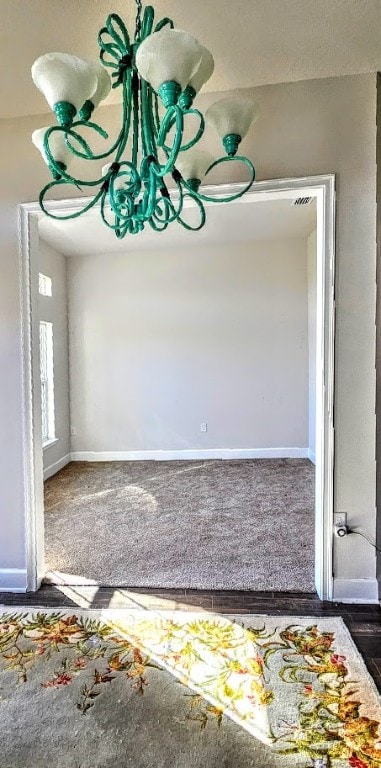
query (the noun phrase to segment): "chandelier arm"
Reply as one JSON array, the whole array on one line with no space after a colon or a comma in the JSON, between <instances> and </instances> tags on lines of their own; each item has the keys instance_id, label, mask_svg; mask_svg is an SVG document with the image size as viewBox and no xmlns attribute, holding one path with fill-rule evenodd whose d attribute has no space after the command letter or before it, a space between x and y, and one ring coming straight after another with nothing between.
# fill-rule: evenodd
<instances>
[{"instance_id":1,"label":"chandelier arm","mask_svg":"<svg viewBox=\"0 0 381 768\"><path fill-rule=\"evenodd\" d=\"M126 233L130 231L128 227L123 227L121 230L119 226L118 224L118 226L115 230L115 234L118 239L122 239L125 235Z\"/></svg>"},{"instance_id":2,"label":"chandelier arm","mask_svg":"<svg viewBox=\"0 0 381 768\"><path fill-rule=\"evenodd\" d=\"M167 210L171 212L169 216L168 214L167 220L168 224L173 222L177 220L180 214L181 214L182 206L183 194L182 197L181 204L177 210L176 210L173 202L171 198L162 198L162 199L167 205L166 204Z\"/></svg>"},{"instance_id":3,"label":"chandelier arm","mask_svg":"<svg viewBox=\"0 0 381 768\"><path fill-rule=\"evenodd\" d=\"M106 19L105 29L104 27L99 34L100 35L106 31L119 48L120 52L124 55L130 53L130 37L126 26L121 18L118 14L112 13ZM103 47L104 42L101 37L101 47Z\"/></svg>"},{"instance_id":4,"label":"chandelier arm","mask_svg":"<svg viewBox=\"0 0 381 768\"><path fill-rule=\"evenodd\" d=\"M172 122L173 116L175 119L175 135L172 147L170 149L166 148L168 155L166 164L158 167L154 167L155 173L159 176L163 177L168 173L172 172L175 163L180 150L183 135L184 125L183 113L180 107L173 105L175 106L169 107L162 121L158 138L157 143L159 147L164 148L165 139Z\"/></svg>"},{"instance_id":5,"label":"chandelier arm","mask_svg":"<svg viewBox=\"0 0 381 768\"><path fill-rule=\"evenodd\" d=\"M177 220L181 213L183 209L184 195L183 189L180 181L176 178L176 184L178 191L178 203L177 208L175 205L170 195L170 190L167 190L168 197L166 197L169 206L172 211L172 216L169 218L168 223L172 223L172 222Z\"/></svg>"},{"instance_id":6,"label":"chandelier arm","mask_svg":"<svg viewBox=\"0 0 381 768\"><path fill-rule=\"evenodd\" d=\"M118 223L116 223L112 224L112 223L108 221L105 210L107 201L106 195L104 195L101 199L101 203L100 207L101 217L104 224L115 232L115 230L120 228ZM115 216L115 221L117 221L116 217Z\"/></svg>"},{"instance_id":7,"label":"chandelier arm","mask_svg":"<svg viewBox=\"0 0 381 768\"><path fill-rule=\"evenodd\" d=\"M152 145L152 153L157 157L158 148L157 145L158 130L156 128L154 114L154 101L156 97L155 91L149 86L147 93L147 118L149 122L149 127Z\"/></svg>"},{"instance_id":8,"label":"chandelier arm","mask_svg":"<svg viewBox=\"0 0 381 768\"><path fill-rule=\"evenodd\" d=\"M109 149L103 153L99 154L95 154L90 150L91 154L84 155L73 148L70 142L65 142L71 151L78 157L85 160L100 160L105 159L115 152L118 147L122 141L125 129L122 129L119 134L113 145ZM88 127L88 123L83 123L84 127ZM78 140L79 136L77 134L76 139ZM109 134L106 134L107 139ZM75 124L76 126L80 124Z\"/></svg>"},{"instance_id":9,"label":"chandelier arm","mask_svg":"<svg viewBox=\"0 0 381 768\"><path fill-rule=\"evenodd\" d=\"M141 203L141 211L137 213L135 218L142 221L150 220L154 213L158 203L157 188L157 178L153 172L151 167L149 171L149 178L146 183L146 193Z\"/></svg>"},{"instance_id":10,"label":"chandelier arm","mask_svg":"<svg viewBox=\"0 0 381 768\"><path fill-rule=\"evenodd\" d=\"M135 72L132 79L131 96L131 107L130 107L132 114L132 162L137 168L137 164L139 145L139 88L138 77ZM122 153L118 153L120 157Z\"/></svg>"},{"instance_id":11,"label":"chandelier arm","mask_svg":"<svg viewBox=\"0 0 381 768\"><path fill-rule=\"evenodd\" d=\"M126 224L134 218L134 203L133 198L129 195L125 195L123 199L119 203L114 199L112 203L110 198L111 209L115 216L115 220Z\"/></svg>"},{"instance_id":12,"label":"chandelier arm","mask_svg":"<svg viewBox=\"0 0 381 768\"><path fill-rule=\"evenodd\" d=\"M48 161L49 166L52 172L57 178L53 181L59 181L75 185L79 189L83 186L98 186L104 182L104 177L102 177L93 181L83 180L78 180L71 176L61 164L57 163L50 149L49 142L49 137L54 131L61 130L66 134L72 132L54 125L46 131L44 138L44 152ZM78 139L83 138L78 136Z\"/></svg>"},{"instance_id":13,"label":"chandelier arm","mask_svg":"<svg viewBox=\"0 0 381 768\"><path fill-rule=\"evenodd\" d=\"M109 198L111 209L115 216L124 222L131 220L134 216L134 199L132 195L128 193L123 193L123 195L119 197L115 194L115 190L111 189L109 192Z\"/></svg>"},{"instance_id":14,"label":"chandelier arm","mask_svg":"<svg viewBox=\"0 0 381 768\"><path fill-rule=\"evenodd\" d=\"M113 154L121 142L124 132L124 127L120 132L117 138L111 147L105 152L98 154L94 154L86 141L78 134L74 134L71 129L64 132L69 135L73 135L76 140L82 145L85 151L85 155L75 148L65 136L65 143L73 154L82 159L87 160L101 160L106 158ZM72 128L81 127L90 127L95 129L99 135L106 139L108 138L108 134L96 124L82 121L73 124Z\"/></svg>"},{"instance_id":15,"label":"chandelier arm","mask_svg":"<svg viewBox=\"0 0 381 768\"><path fill-rule=\"evenodd\" d=\"M117 71L112 75L117 78L116 82L113 84L113 88L117 87L120 83L121 67L124 70L131 58L131 49L130 40L126 26L120 17L116 14L111 14L106 21L106 25L98 32L98 43L100 50L100 56L101 62L106 66ZM105 39L106 35L111 41ZM108 56L112 60L107 60Z\"/></svg>"},{"instance_id":16,"label":"chandelier arm","mask_svg":"<svg viewBox=\"0 0 381 768\"><path fill-rule=\"evenodd\" d=\"M207 202L231 202L243 196L251 187L255 179L255 169L251 161L247 158L243 156L233 156L235 157L226 156L215 161L211 164L205 174L205 178L209 172L216 167L226 162L236 161L241 162L249 168L251 173L251 177L244 188L238 192L225 197L213 197L205 195L199 192L195 193L190 187L188 183L184 180L183 181L184 186L192 197Z\"/></svg>"},{"instance_id":17,"label":"chandelier arm","mask_svg":"<svg viewBox=\"0 0 381 768\"><path fill-rule=\"evenodd\" d=\"M178 203L177 214L176 218L181 215L183 209L184 197L184 192L183 187L181 181L181 179L176 178L176 184L178 191L179 198L178 199Z\"/></svg>"},{"instance_id":18,"label":"chandelier arm","mask_svg":"<svg viewBox=\"0 0 381 768\"><path fill-rule=\"evenodd\" d=\"M155 117L155 113L157 98L155 91L150 87L148 92L149 96L148 103L148 112L150 124L150 128L151 134L156 156L157 156L157 142L160 129L160 123L161 122L157 123Z\"/></svg>"},{"instance_id":19,"label":"chandelier arm","mask_svg":"<svg viewBox=\"0 0 381 768\"><path fill-rule=\"evenodd\" d=\"M199 210L200 214L200 222L197 226L193 226L184 221L182 217L178 215L177 219L178 223L182 225L186 229L189 231L198 231L204 226L206 219L206 215L205 208L202 201L200 200L198 195L191 192L188 192L188 197L191 197L194 201Z\"/></svg>"},{"instance_id":20,"label":"chandelier arm","mask_svg":"<svg viewBox=\"0 0 381 768\"><path fill-rule=\"evenodd\" d=\"M64 129L65 137L65 143L66 145L74 155L82 159L89 160L94 160L96 158L87 141L73 129L80 127L88 127L95 130L102 138L107 139L109 135L101 127L94 123L79 121L74 123L70 129ZM69 135L83 148L83 152L79 151L69 140Z\"/></svg>"},{"instance_id":21,"label":"chandelier arm","mask_svg":"<svg viewBox=\"0 0 381 768\"><path fill-rule=\"evenodd\" d=\"M118 147L117 153L115 159L118 163L126 147L130 133L132 109L131 104L132 82L132 70L130 69L125 72L122 85L122 126L118 137L111 151L108 153L109 155Z\"/></svg>"},{"instance_id":22,"label":"chandelier arm","mask_svg":"<svg viewBox=\"0 0 381 768\"><path fill-rule=\"evenodd\" d=\"M148 148L148 156L152 161L155 160L156 164L160 166L158 154L158 137L160 129L160 123L158 129L155 120L155 111L158 122L159 120L157 112L158 106L157 96L155 92L147 82L147 89L143 90L142 101L143 108L142 110L143 114L142 121L145 126ZM161 196L167 198L169 194L164 181L157 182ZM169 149L163 148L168 164ZM161 177L166 174L159 173Z\"/></svg>"},{"instance_id":23,"label":"chandelier arm","mask_svg":"<svg viewBox=\"0 0 381 768\"><path fill-rule=\"evenodd\" d=\"M50 218L61 221L73 219L77 218L92 208L104 194L105 190L101 188L91 201L78 211L71 214L63 215L58 215L53 213L46 208L44 204L44 199L47 192L54 187L69 183L64 179L60 179L50 182L44 187L39 196L39 204L43 212Z\"/></svg>"},{"instance_id":24,"label":"chandelier arm","mask_svg":"<svg viewBox=\"0 0 381 768\"><path fill-rule=\"evenodd\" d=\"M106 33L108 32L106 28L103 28L100 32L98 38L98 42L101 48L100 57L101 62L104 66L109 68L118 69L119 65L120 58L120 51L119 46L115 43L105 43L100 36L102 33ZM116 62L106 60L106 55L109 55Z\"/></svg>"},{"instance_id":25,"label":"chandelier arm","mask_svg":"<svg viewBox=\"0 0 381 768\"><path fill-rule=\"evenodd\" d=\"M153 216L148 220L151 227L154 231L159 232L164 231L168 226L168 222L164 222L160 227Z\"/></svg>"},{"instance_id":26,"label":"chandelier arm","mask_svg":"<svg viewBox=\"0 0 381 768\"><path fill-rule=\"evenodd\" d=\"M160 225L164 225L166 226L174 220L174 217L169 214L171 210L173 214L173 206L170 199L166 197L162 197L158 200L156 200L156 204L152 215L149 220L159 224Z\"/></svg>"},{"instance_id":27,"label":"chandelier arm","mask_svg":"<svg viewBox=\"0 0 381 768\"><path fill-rule=\"evenodd\" d=\"M105 223L113 229L114 233L118 239L122 239L127 233L131 233L132 231L131 221L129 221L122 226L119 218L117 216L115 219L115 226L108 223L106 219Z\"/></svg>"},{"instance_id":28,"label":"chandelier arm","mask_svg":"<svg viewBox=\"0 0 381 768\"><path fill-rule=\"evenodd\" d=\"M141 218L144 220L150 220L155 210L157 203L157 177L154 171L154 165L152 162L149 167L149 176L146 188L147 193L143 202Z\"/></svg>"},{"instance_id":29,"label":"chandelier arm","mask_svg":"<svg viewBox=\"0 0 381 768\"><path fill-rule=\"evenodd\" d=\"M146 158L149 158L159 164L158 155L158 151L155 131L155 127L152 102L154 93L152 88L145 80L141 80L141 114L142 136L143 151Z\"/></svg>"},{"instance_id":30,"label":"chandelier arm","mask_svg":"<svg viewBox=\"0 0 381 768\"><path fill-rule=\"evenodd\" d=\"M153 96L153 105L154 103L153 111L155 130L155 134L156 140L157 140L160 130L160 125L161 123L159 113L159 101L158 97L156 93L154 93Z\"/></svg>"},{"instance_id":31,"label":"chandelier arm","mask_svg":"<svg viewBox=\"0 0 381 768\"><path fill-rule=\"evenodd\" d=\"M186 110L183 110L183 114L184 118L189 114L195 114L200 120L200 125L197 132L194 137L190 140L185 145L181 145L179 152L186 151L195 146L204 134L205 128L205 121L204 117L200 111L196 109L190 109ZM173 119L168 127L168 133L174 125L174 120ZM168 153L170 150L165 144L163 147Z\"/></svg>"},{"instance_id":32,"label":"chandelier arm","mask_svg":"<svg viewBox=\"0 0 381 768\"><path fill-rule=\"evenodd\" d=\"M159 31L168 25L171 29L174 29L174 25L173 21L169 18L168 17L164 17L161 21L159 21L155 27L154 33L155 31L155 33Z\"/></svg>"},{"instance_id":33,"label":"chandelier arm","mask_svg":"<svg viewBox=\"0 0 381 768\"><path fill-rule=\"evenodd\" d=\"M150 133L150 129L148 107L148 84L142 78L140 81L140 112L141 140L143 157L154 155L155 148L152 143L152 138Z\"/></svg>"},{"instance_id":34,"label":"chandelier arm","mask_svg":"<svg viewBox=\"0 0 381 768\"><path fill-rule=\"evenodd\" d=\"M149 221L153 229L157 231L162 231L167 228L168 225L177 219L179 213L174 208L173 203L168 193L168 196L162 196L161 199L157 200L155 208L151 218Z\"/></svg>"},{"instance_id":35,"label":"chandelier arm","mask_svg":"<svg viewBox=\"0 0 381 768\"><path fill-rule=\"evenodd\" d=\"M141 35L140 39L143 40L147 37L152 33L153 24L154 20L154 10L152 6L146 6L143 17L141 28Z\"/></svg>"},{"instance_id":36,"label":"chandelier arm","mask_svg":"<svg viewBox=\"0 0 381 768\"><path fill-rule=\"evenodd\" d=\"M135 167L129 161L124 161L116 172L110 167L109 176L106 180L109 194L111 206L117 213L120 205L121 194L124 196L136 197L140 192L141 188L141 179ZM115 188L115 181L124 177L128 178L130 182L121 189Z\"/></svg>"},{"instance_id":37,"label":"chandelier arm","mask_svg":"<svg viewBox=\"0 0 381 768\"><path fill-rule=\"evenodd\" d=\"M184 112L184 118L188 114L195 114L200 120L200 125L195 137L186 144L181 147L180 151L185 151L193 147L200 140L203 135L205 131L205 121L204 117L200 111L196 109L189 109Z\"/></svg>"}]
</instances>

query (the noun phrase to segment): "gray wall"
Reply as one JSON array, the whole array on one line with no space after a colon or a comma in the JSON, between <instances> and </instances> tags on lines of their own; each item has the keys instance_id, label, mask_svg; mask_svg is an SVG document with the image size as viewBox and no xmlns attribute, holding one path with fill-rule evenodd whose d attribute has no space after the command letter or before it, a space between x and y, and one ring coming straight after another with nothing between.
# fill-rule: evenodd
<instances>
[{"instance_id":1,"label":"gray wall","mask_svg":"<svg viewBox=\"0 0 381 768\"><path fill-rule=\"evenodd\" d=\"M72 439L72 450L82 452L233 449L264 451L290 448L289 456L299 455L295 451L308 448L308 395L307 238L301 238L189 249L154 252L68 258L71 374L70 378L71 418L77 434ZM200 422L208 422L207 433L200 433Z\"/></svg>"},{"instance_id":2,"label":"gray wall","mask_svg":"<svg viewBox=\"0 0 381 768\"><path fill-rule=\"evenodd\" d=\"M316 453L316 359L317 339L316 335L317 331L317 232L316 228L307 239L307 260L308 282L308 383L309 405L308 410L309 414L308 437L308 443L310 455L310 459L315 463Z\"/></svg>"},{"instance_id":3,"label":"gray wall","mask_svg":"<svg viewBox=\"0 0 381 768\"><path fill-rule=\"evenodd\" d=\"M377 493L376 497L377 507L377 543L379 550L377 557L377 573L379 585L379 593L381 598L381 298L380 294L381 276L381 163L381 75L377 75L377 272L376 276L378 291L376 313L377 338L376 349L376 377L377 381L376 404L377 421L376 442L377 478Z\"/></svg>"},{"instance_id":4,"label":"gray wall","mask_svg":"<svg viewBox=\"0 0 381 768\"><path fill-rule=\"evenodd\" d=\"M52 297L39 296L39 320L53 323L53 350L54 384L55 428L55 437L59 439L53 445L45 447L43 451L43 459L44 477L49 476L64 466L70 459L70 430L68 329L67 300L67 274L65 257L40 239L39 254L39 271L48 276L52 279Z\"/></svg>"},{"instance_id":5,"label":"gray wall","mask_svg":"<svg viewBox=\"0 0 381 768\"><path fill-rule=\"evenodd\" d=\"M348 511L351 524L360 525L370 536L375 537L375 287L376 265L376 75L369 74L260 87L249 92L261 103L261 118L245 140L243 150L255 160L259 179L266 179L335 172L337 176L337 309L335 418L336 422L335 509ZM1 140L0 240L2 245L2 272L0 284L1 337L0 422L2 426L0 467L1 521L0 568L20 569L20 581L25 567L25 536L21 418L22 411L17 206L18 202L37 199L40 188L48 178L47 170L30 142L30 132L52 118L40 117L3 121L0 126ZM335 543L335 574L346 579L375 579L376 570L375 557L369 546L357 536L344 542ZM115 136L120 109L106 106L97 113L101 121ZM208 94L199 98L202 109L217 96ZM243 178L231 162L231 181ZM14 576L0 571L0 581L3 585ZM61 189L62 196L78 193L74 190ZM216 151L219 143L212 139L209 148Z\"/></svg>"}]
</instances>

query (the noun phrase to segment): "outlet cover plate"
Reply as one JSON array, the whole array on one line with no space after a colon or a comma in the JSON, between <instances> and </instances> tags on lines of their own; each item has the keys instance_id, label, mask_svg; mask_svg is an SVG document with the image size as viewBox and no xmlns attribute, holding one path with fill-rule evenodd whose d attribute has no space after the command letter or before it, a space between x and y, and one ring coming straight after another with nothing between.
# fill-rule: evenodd
<instances>
[{"instance_id":1,"label":"outlet cover plate","mask_svg":"<svg viewBox=\"0 0 381 768\"><path fill-rule=\"evenodd\" d=\"M334 525L335 527L346 526L347 524L347 513L345 512L338 512L334 513Z\"/></svg>"}]
</instances>

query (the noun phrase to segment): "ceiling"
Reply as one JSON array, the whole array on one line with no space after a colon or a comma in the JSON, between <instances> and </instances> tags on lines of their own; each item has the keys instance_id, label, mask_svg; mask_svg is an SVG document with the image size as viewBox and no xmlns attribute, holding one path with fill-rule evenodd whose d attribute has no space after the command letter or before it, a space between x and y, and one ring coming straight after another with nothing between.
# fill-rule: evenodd
<instances>
[{"instance_id":1,"label":"ceiling","mask_svg":"<svg viewBox=\"0 0 381 768\"><path fill-rule=\"evenodd\" d=\"M39 222L39 236L57 250L67 256L90 256L131 252L142 252L183 248L205 247L233 243L272 239L306 238L316 226L316 205L314 200L306 206L292 206L292 199L286 199L249 202L244 200L240 202L207 206L207 224L196 234L184 229L180 225L172 224L163 232L159 234L148 228L136 236L127 236L122 240L118 240L112 231L104 225L97 210L93 209L79 218L60 222L41 216ZM188 222L196 212L188 209L186 213Z\"/></svg>"},{"instance_id":2,"label":"ceiling","mask_svg":"<svg viewBox=\"0 0 381 768\"><path fill-rule=\"evenodd\" d=\"M191 32L214 53L217 69L206 87L210 92L314 78L376 71L381 68L381 0L232 0L154 0L158 19L167 14L174 19L176 25ZM7 118L48 112L44 98L35 88L30 78L30 66L38 56L49 51L64 51L92 59L98 58L97 34L109 12L116 11L128 22L130 31L134 29L135 3L131 0L0 0L0 91L2 95L0 117ZM114 91L108 99L109 103L118 101L119 93Z\"/></svg>"}]
</instances>

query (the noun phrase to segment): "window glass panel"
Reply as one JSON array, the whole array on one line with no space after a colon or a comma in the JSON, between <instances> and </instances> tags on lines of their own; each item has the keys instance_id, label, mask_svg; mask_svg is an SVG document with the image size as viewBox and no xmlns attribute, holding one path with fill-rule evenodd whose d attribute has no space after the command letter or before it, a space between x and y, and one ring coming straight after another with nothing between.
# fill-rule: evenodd
<instances>
[{"instance_id":1,"label":"window glass panel","mask_svg":"<svg viewBox=\"0 0 381 768\"><path fill-rule=\"evenodd\" d=\"M40 338L40 370L41 392L41 404L42 442L43 444L55 438L54 398L54 388L53 347L53 327L52 323L41 321L39 326Z\"/></svg>"},{"instance_id":2,"label":"window glass panel","mask_svg":"<svg viewBox=\"0 0 381 768\"><path fill-rule=\"evenodd\" d=\"M52 295L52 279L49 277L41 273L39 273L39 294L43 296L51 297Z\"/></svg>"}]
</instances>

